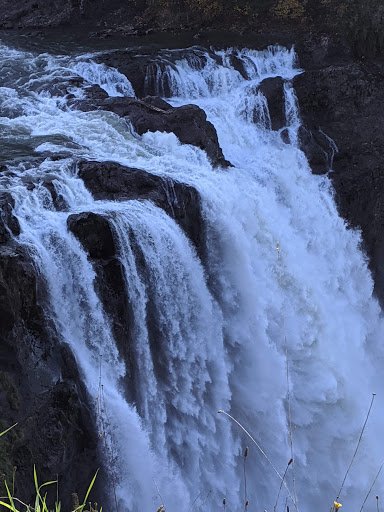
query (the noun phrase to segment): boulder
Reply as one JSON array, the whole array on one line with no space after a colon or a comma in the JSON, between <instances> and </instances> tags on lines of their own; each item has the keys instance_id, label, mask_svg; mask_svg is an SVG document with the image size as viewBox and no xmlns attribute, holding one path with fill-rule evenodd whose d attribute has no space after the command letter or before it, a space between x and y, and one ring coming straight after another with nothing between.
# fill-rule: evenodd
<instances>
[{"instance_id":1,"label":"boulder","mask_svg":"<svg viewBox=\"0 0 384 512\"><path fill-rule=\"evenodd\" d=\"M201 214L201 206L199 194L194 188L188 185L174 181L169 178L151 174L143 170L125 167L114 162L80 162L79 167L79 176L96 199L123 200L136 199L149 200L162 209L176 221L194 245L202 258L205 246L204 225Z\"/></svg>"},{"instance_id":2,"label":"boulder","mask_svg":"<svg viewBox=\"0 0 384 512\"><path fill-rule=\"evenodd\" d=\"M68 229L79 239L91 258L96 259L108 260L115 255L115 247L112 232L108 221L104 216L90 212L85 212L83 213L70 215L67 220Z\"/></svg>"},{"instance_id":3,"label":"boulder","mask_svg":"<svg viewBox=\"0 0 384 512\"><path fill-rule=\"evenodd\" d=\"M161 107L155 106L155 103L159 104L159 100L146 98L144 102L133 98L119 97L114 97L98 101L74 100L72 105L84 111L90 111L96 108L112 112L129 120L136 132L140 135L148 131L154 132L159 131L169 133L173 132L179 139L181 143L194 145L205 151L213 164L225 167L231 165L224 157L218 141L217 133L213 125L208 121L204 110L195 105L188 105L177 107L173 107L164 101L161 103Z\"/></svg>"},{"instance_id":4,"label":"boulder","mask_svg":"<svg viewBox=\"0 0 384 512\"><path fill-rule=\"evenodd\" d=\"M162 50L159 55L154 48L153 53L139 54L134 50L120 50L100 55L96 57L96 61L118 69L119 72L126 76L131 83L135 92L136 98L143 98L149 95L153 96L170 97L174 95L169 75L165 72L170 68L176 70L175 62L182 59L186 60L191 68L201 70L207 62L207 52L215 61L220 62L220 58L213 52L198 46L193 47L181 50L171 50L173 51ZM237 66L239 61L234 60L234 64Z\"/></svg>"},{"instance_id":5,"label":"boulder","mask_svg":"<svg viewBox=\"0 0 384 512\"><path fill-rule=\"evenodd\" d=\"M284 80L280 77L265 78L259 85L258 90L264 95L267 100L271 123L271 129L277 131L286 126L285 108L284 87Z\"/></svg>"}]
</instances>

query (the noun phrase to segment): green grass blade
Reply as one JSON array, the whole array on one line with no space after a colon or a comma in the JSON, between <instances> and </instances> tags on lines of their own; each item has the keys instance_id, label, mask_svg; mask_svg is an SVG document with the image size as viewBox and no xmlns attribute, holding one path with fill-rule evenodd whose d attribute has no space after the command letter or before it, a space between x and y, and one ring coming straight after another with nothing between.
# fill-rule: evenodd
<instances>
[{"instance_id":1,"label":"green grass blade","mask_svg":"<svg viewBox=\"0 0 384 512\"><path fill-rule=\"evenodd\" d=\"M34 466L34 480L36 491L38 496L40 496L38 483L36 469L35 464Z\"/></svg>"},{"instance_id":2,"label":"green grass blade","mask_svg":"<svg viewBox=\"0 0 384 512\"><path fill-rule=\"evenodd\" d=\"M83 506L85 506L89 495L96 479L97 475L99 471L99 469L98 468L89 486L85 497L83 502Z\"/></svg>"},{"instance_id":3,"label":"green grass blade","mask_svg":"<svg viewBox=\"0 0 384 512\"><path fill-rule=\"evenodd\" d=\"M43 500L42 499L42 504L43 512L49 512L48 507L47 509L46 500L47 496L45 493Z\"/></svg>"},{"instance_id":4,"label":"green grass blade","mask_svg":"<svg viewBox=\"0 0 384 512\"><path fill-rule=\"evenodd\" d=\"M39 491L45 486L53 484L56 484L57 483L56 479L55 481L50 481L43 484L39 486Z\"/></svg>"},{"instance_id":5,"label":"green grass blade","mask_svg":"<svg viewBox=\"0 0 384 512\"><path fill-rule=\"evenodd\" d=\"M5 507L14 512L18 512L15 508L6 503L2 501L0 501L0 505Z\"/></svg>"},{"instance_id":6,"label":"green grass blade","mask_svg":"<svg viewBox=\"0 0 384 512\"><path fill-rule=\"evenodd\" d=\"M46 484L42 484L39 488L37 477L36 468L34 464L34 480L36 491L36 505L38 504L38 510L42 509L43 512L49 512L45 502L46 497L43 499L40 493L40 488L44 486ZM35 505L35 511L37 508ZM41 503L41 508L40 505L40 501Z\"/></svg>"},{"instance_id":7,"label":"green grass blade","mask_svg":"<svg viewBox=\"0 0 384 512\"><path fill-rule=\"evenodd\" d=\"M4 481L4 482L6 489L8 497L9 500L12 507L12 511L13 510L17 511L16 510L12 496L9 490L8 485L6 481Z\"/></svg>"},{"instance_id":8,"label":"green grass blade","mask_svg":"<svg viewBox=\"0 0 384 512\"><path fill-rule=\"evenodd\" d=\"M16 423L4 431L0 433L0 437L7 433L9 431L17 425L19 423Z\"/></svg>"},{"instance_id":9,"label":"green grass blade","mask_svg":"<svg viewBox=\"0 0 384 512\"><path fill-rule=\"evenodd\" d=\"M87 504L87 500L95 481L98 473L99 471L99 469L98 468L89 486L83 502L83 504L76 508L73 512L80 511L82 511L86 505Z\"/></svg>"}]
</instances>

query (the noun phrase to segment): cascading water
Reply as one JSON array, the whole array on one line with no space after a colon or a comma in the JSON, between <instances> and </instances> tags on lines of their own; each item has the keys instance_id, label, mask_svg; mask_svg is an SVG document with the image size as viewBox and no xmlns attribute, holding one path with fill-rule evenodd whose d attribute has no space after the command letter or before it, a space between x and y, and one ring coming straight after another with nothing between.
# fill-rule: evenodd
<instances>
[{"instance_id":1,"label":"cascading water","mask_svg":"<svg viewBox=\"0 0 384 512\"><path fill-rule=\"evenodd\" d=\"M113 449L118 456L113 468L121 507L147 512L159 506L156 485L168 510L217 510L224 497L232 511L244 508L242 452L250 440L218 410L227 410L250 430L281 474L291 456L288 427L288 406L292 413L296 486L300 510L321 509L332 504L354 449L372 392L383 385L380 310L372 295L372 283L364 256L359 252L360 234L347 229L337 213L327 178L312 175L303 154L295 147L298 124L297 102L290 81L297 72L295 53L276 46L262 52L230 49L213 54L199 50L171 63L164 54L155 78L158 93L173 96L168 100L175 106L193 102L203 108L216 128L223 152L234 168L213 169L204 152L194 147L181 145L173 134L147 133L139 138L121 118L103 111L81 112L67 106L64 98L44 88L52 79L78 75L114 96L131 94L129 82L117 71L91 61L90 57L38 56L3 47L2 65L7 69L7 58L18 60L25 72L3 74L1 127L5 141L23 141L23 149L6 146L6 159L15 158L29 150L65 153L68 158L23 166L15 161L0 179L1 188L11 191L22 230L18 241L28 247L51 294L46 314L52 317L63 340L71 345L91 396L97 396L100 355ZM201 263L194 247L174 220L149 201L95 201L77 176L73 157L116 162L191 185L199 191L206 234L206 259ZM67 230L68 215L87 211L108 217L123 268L127 299L134 309L132 330L136 405L126 403L121 384L126 370L113 340L111 327L95 288L95 272L79 242ZM384 454L381 418L373 414L356 463L352 468L344 490L343 505L360 506ZM281 482L253 444L247 460L249 510L272 509ZM279 133L272 131L267 102L257 87L264 78L276 76L284 78L287 127L291 144L284 144ZM43 183L48 174L64 205L57 211ZM231 63L233 54L243 63L244 73L235 70ZM287 400L287 363L289 370L290 405ZM287 474L287 484L293 493L292 474ZM82 98L81 86L71 92ZM279 507L286 500L284 490Z\"/></svg>"}]
</instances>

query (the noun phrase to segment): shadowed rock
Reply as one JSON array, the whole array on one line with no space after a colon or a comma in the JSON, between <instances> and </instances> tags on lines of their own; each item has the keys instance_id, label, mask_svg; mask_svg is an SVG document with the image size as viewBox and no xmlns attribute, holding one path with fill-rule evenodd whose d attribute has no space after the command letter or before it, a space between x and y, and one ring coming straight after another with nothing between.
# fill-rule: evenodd
<instances>
[{"instance_id":1,"label":"shadowed rock","mask_svg":"<svg viewBox=\"0 0 384 512\"><path fill-rule=\"evenodd\" d=\"M157 206L161 208L177 222L194 245L202 258L205 245L204 224L201 215L200 195L193 187L174 181L169 178L153 175L143 170L125 167L113 162L81 162L79 166L79 176L96 199L126 200L133 199L151 200Z\"/></svg>"},{"instance_id":2,"label":"shadowed rock","mask_svg":"<svg viewBox=\"0 0 384 512\"><path fill-rule=\"evenodd\" d=\"M213 125L208 121L204 110L195 105L187 105L179 107L173 107L160 99L146 98L142 101L132 98L115 97L96 101L88 101L78 100L73 102L74 106L84 111L99 109L113 112L119 116L129 120L137 133L141 135L148 131L153 132L157 131L169 133L173 132L179 139L181 143L193 145L198 147L206 152L213 165L227 166L231 164L224 157L218 141L217 133ZM159 101L161 101L161 107L155 105L160 105Z\"/></svg>"},{"instance_id":3,"label":"shadowed rock","mask_svg":"<svg viewBox=\"0 0 384 512\"><path fill-rule=\"evenodd\" d=\"M329 169L329 162L326 158L322 160L321 152L331 154L331 146L326 147L323 132L333 139L338 148L333 160L331 177L336 193L335 198L341 215L351 227L360 227L362 231L363 244L370 260L370 267L374 280L376 293L382 304L384 303L384 211L384 131L377 128L384 125L384 111L381 107L384 84L384 67L382 63L374 62L367 64L342 60L341 65L329 65L327 60L322 68L318 56L315 63L307 62L309 69L302 74L295 77L294 84L299 102L302 121L305 128L302 132L302 149L306 152L314 173L325 172Z\"/></svg>"},{"instance_id":4,"label":"shadowed rock","mask_svg":"<svg viewBox=\"0 0 384 512\"><path fill-rule=\"evenodd\" d=\"M47 289L27 251L12 242L0 245L0 406L2 413L0 424L1 430L17 422L18 426L2 438L0 456L1 470L8 482L12 480L13 467L17 466L17 476L15 480L15 493L29 503L33 501L36 492L33 481L33 463L37 466L39 482L49 481L58 473L63 507L69 509L71 492L84 494L100 462L98 458L97 437L86 391L81 381L77 364L69 347L62 343L53 325L46 313ZM101 481L94 490L101 495ZM54 498L51 494L48 501L53 503Z\"/></svg>"},{"instance_id":5,"label":"shadowed rock","mask_svg":"<svg viewBox=\"0 0 384 512\"><path fill-rule=\"evenodd\" d=\"M20 232L20 227L19 223L17 219L13 214L14 200L10 193L0 193L0 244L8 242L12 237L12 235L17 236Z\"/></svg>"},{"instance_id":6,"label":"shadowed rock","mask_svg":"<svg viewBox=\"0 0 384 512\"><path fill-rule=\"evenodd\" d=\"M89 212L84 213L69 215L67 222L68 229L73 232L75 236L79 239L91 258L107 260L115 255L115 248L112 234L108 220L101 215Z\"/></svg>"},{"instance_id":7,"label":"shadowed rock","mask_svg":"<svg viewBox=\"0 0 384 512\"><path fill-rule=\"evenodd\" d=\"M285 108L284 89L284 81L281 77L265 78L259 85L258 90L266 97L271 121L271 128L276 131L286 126Z\"/></svg>"}]
</instances>

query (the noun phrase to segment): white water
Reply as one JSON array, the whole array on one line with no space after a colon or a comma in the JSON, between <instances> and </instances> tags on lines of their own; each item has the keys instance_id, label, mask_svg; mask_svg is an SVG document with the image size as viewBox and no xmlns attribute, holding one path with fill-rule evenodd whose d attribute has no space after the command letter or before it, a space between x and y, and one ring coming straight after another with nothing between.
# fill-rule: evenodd
<instances>
[{"instance_id":1,"label":"white water","mask_svg":"<svg viewBox=\"0 0 384 512\"><path fill-rule=\"evenodd\" d=\"M381 390L383 386L380 309L372 296L372 280L359 248L359 233L347 229L337 214L327 178L312 175L303 154L296 148L297 106L290 80L296 72L294 52L276 48L261 52L230 50L218 53L221 65L208 55L202 70L189 58L158 73L159 92L165 79L172 84L172 104L198 103L217 129L224 155L236 166L227 170L213 169L202 150L180 145L173 134L149 133L137 138L124 121L109 113L68 111L62 99L31 90L30 81L20 79L16 93L10 80L5 91L10 99L0 125L9 136L19 135L42 139L36 150L60 151L68 147L77 156L102 160L112 160L191 184L200 192L207 233L207 259L204 269L191 244L171 218L148 202L129 201L122 203L94 201L74 173L71 161L45 162L26 171L19 167L14 178L1 181L14 195L22 232L19 240L29 246L51 290L50 313L77 357L91 396L97 395L99 354L102 354L105 398L111 420L114 451L119 453L114 469L118 477L118 496L129 510L151 511L161 505L153 480L154 476L168 510L218 510L225 495L228 509L241 510L244 505L242 451L251 441L217 409L226 409L250 430L281 474L290 458L287 408L286 353L288 358L297 490L300 511L331 507L357 442L373 390L379 393L355 464L350 473L341 500L346 509L360 507L384 455ZM137 409L125 402L119 391L119 380L126 372L114 345L108 321L93 287L94 271L79 243L66 231L66 219L71 212L92 211L107 215L113 228L125 274L127 295L134 306L134 359L138 370ZM247 467L249 510L272 510L280 482L254 445L250 445ZM292 145L284 145L278 133L272 132L264 98L256 90L262 78L278 75L288 80L285 89L287 124ZM63 73L74 59L18 53L27 70L41 62L39 80ZM43 186L27 193L20 176L28 174L38 184L46 174L55 175L55 188L66 199L67 211L57 212ZM75 68L87 81L111 86L113 71L84 72L79 57ZM232 51L246 63L247 81L228 62ZM148 305L153 309L158 331L155 348L147 325ZM145 272L139 268L133 246L141 248L145 262ZM372 492L371 509L382 486L380 479ZM286 499L284 491L278 505L282 511ZM291 470L286 482L293 491Z\"/></svg>"}]
</instances>

